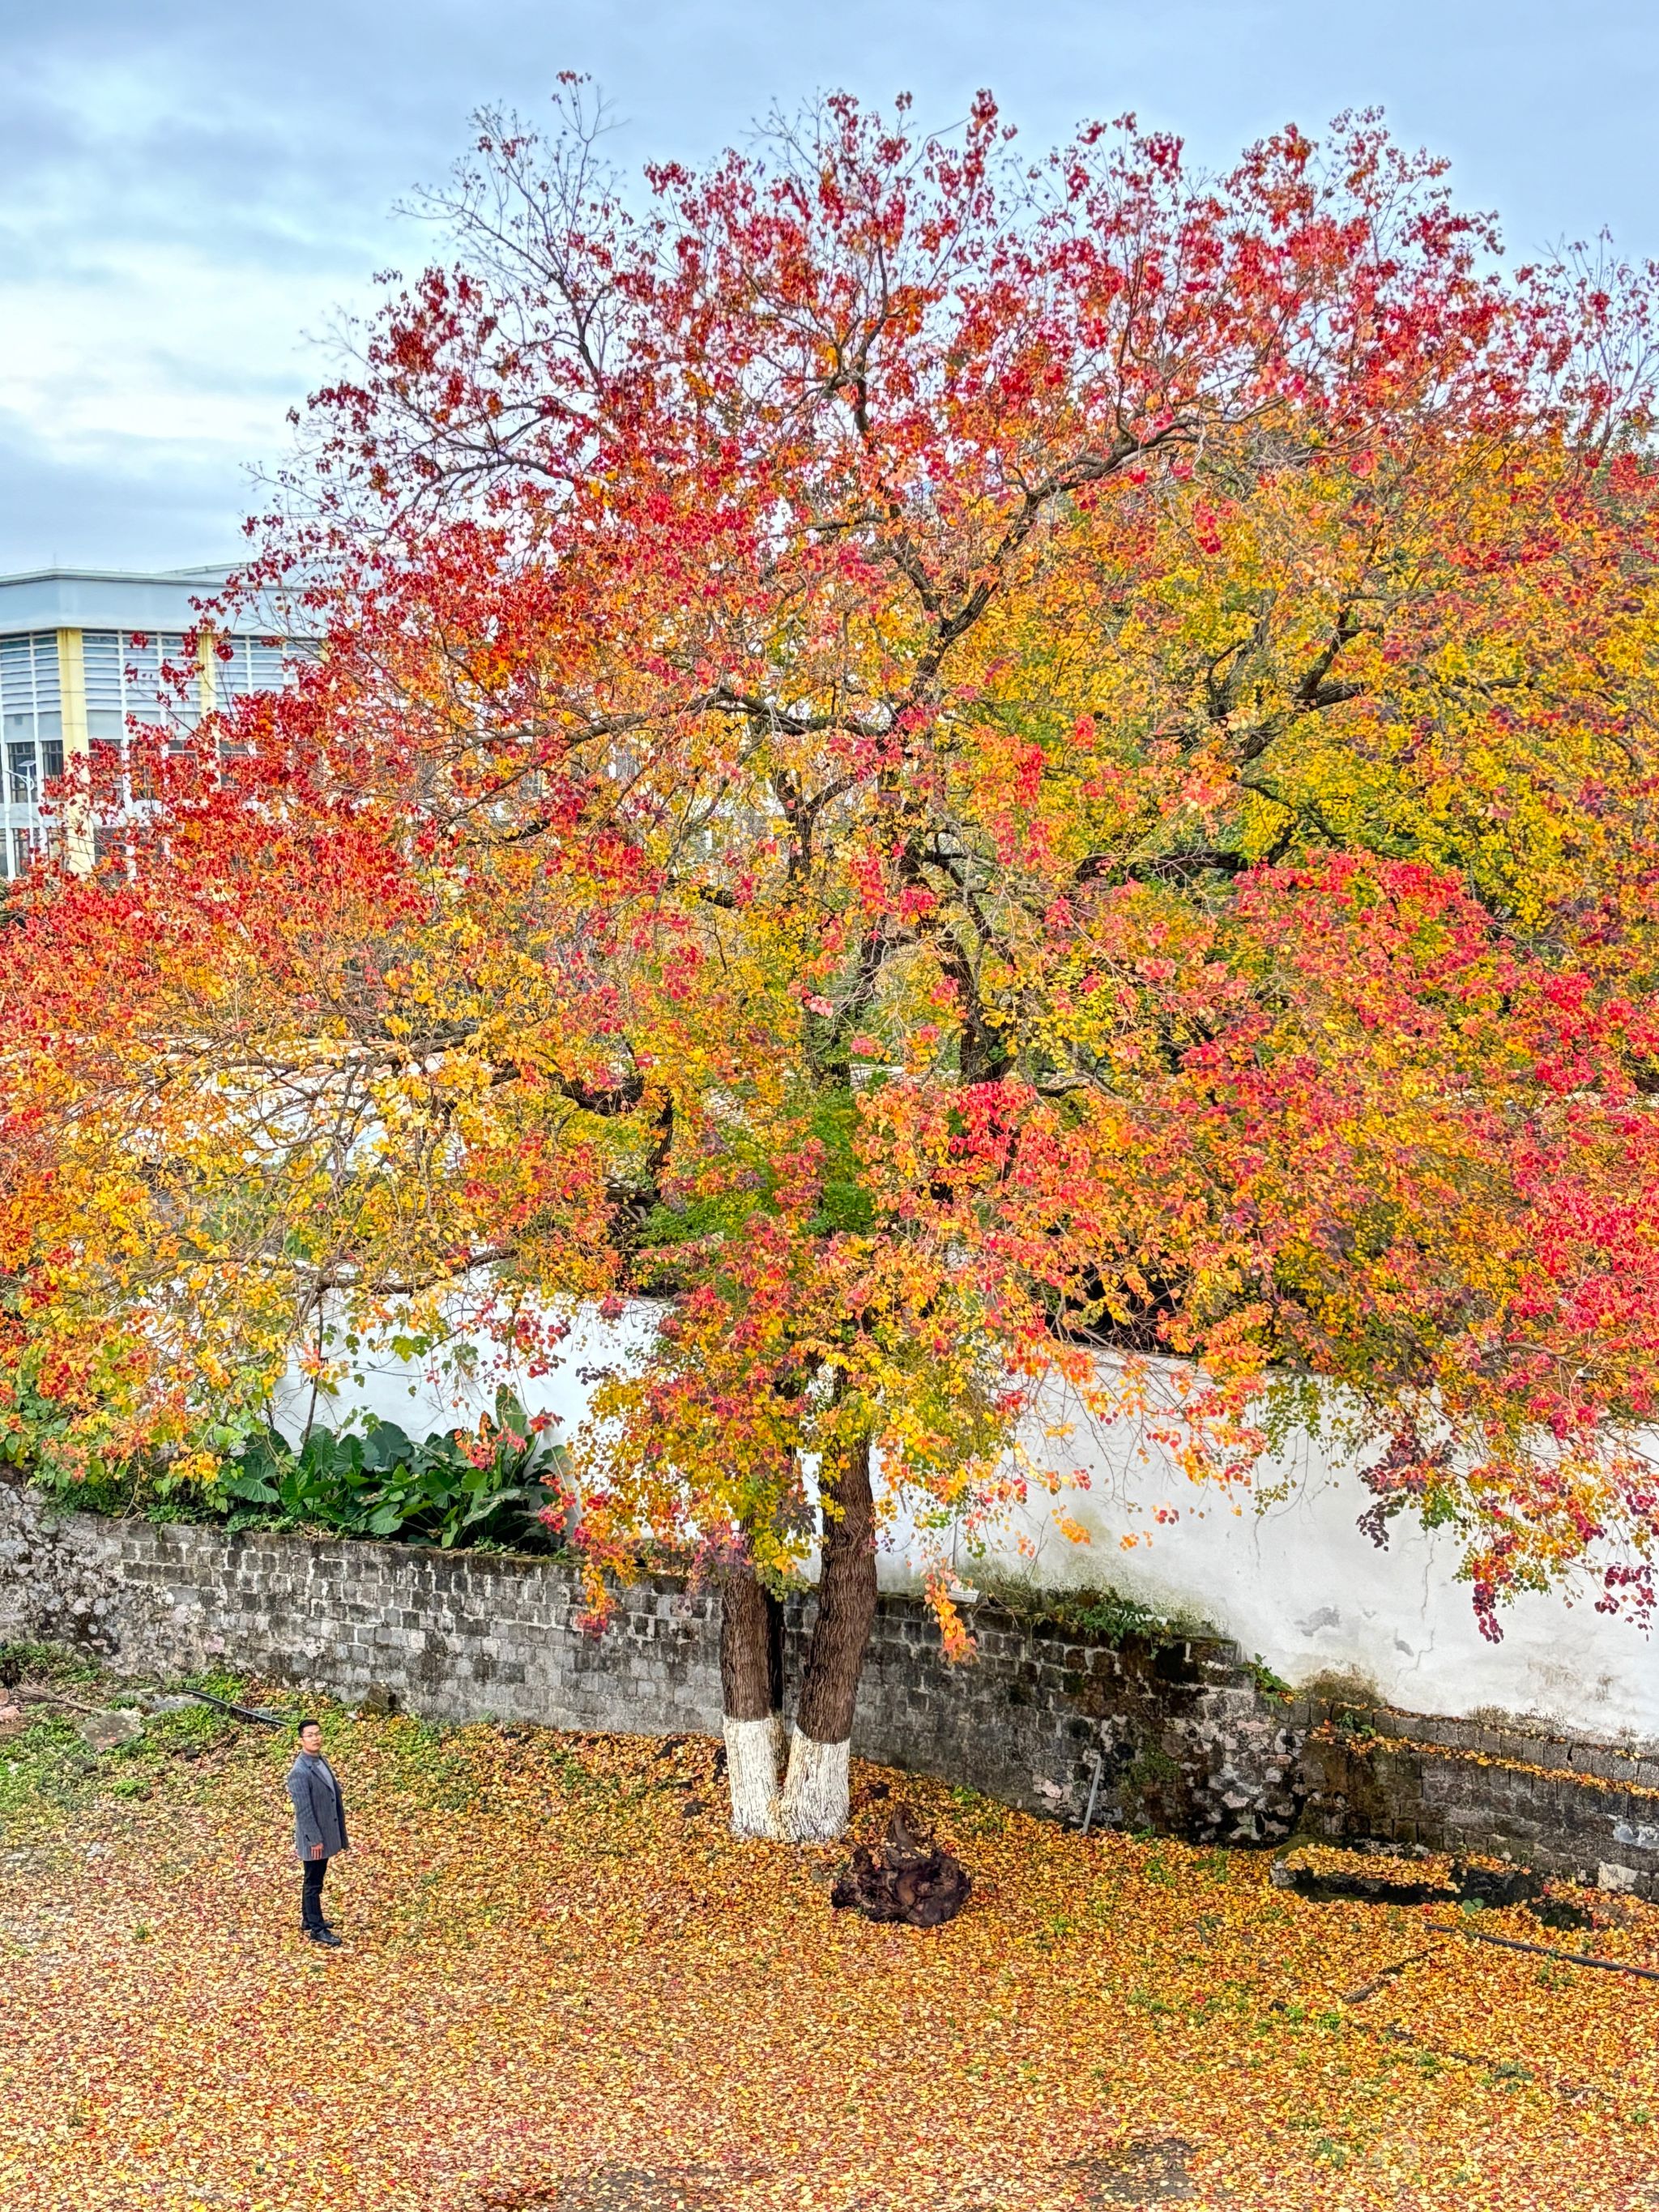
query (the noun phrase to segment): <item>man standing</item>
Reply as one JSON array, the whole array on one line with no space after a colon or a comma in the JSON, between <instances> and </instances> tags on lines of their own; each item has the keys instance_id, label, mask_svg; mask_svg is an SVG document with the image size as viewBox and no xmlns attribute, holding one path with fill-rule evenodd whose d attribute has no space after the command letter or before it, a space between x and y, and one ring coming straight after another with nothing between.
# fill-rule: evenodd
<instances>
[{"instance_id":1,"label":"man standing","mask_svg":"<svg viewBox=\"0 0 1659 2212\"><path fill-rule=\"evenodd\" d=\"M303 1869L301 1923L304 1935L313 1942L337 1948L342 1941L323 1917L321 1893L329 1859L349 1848L341 1794L337 1782L322 1752L321 1726L313 1719L305 1719L299 1725L299 1753L288 1777L287 1788L295 1809L295 1853Z\"/></svg>"}]
</instances>

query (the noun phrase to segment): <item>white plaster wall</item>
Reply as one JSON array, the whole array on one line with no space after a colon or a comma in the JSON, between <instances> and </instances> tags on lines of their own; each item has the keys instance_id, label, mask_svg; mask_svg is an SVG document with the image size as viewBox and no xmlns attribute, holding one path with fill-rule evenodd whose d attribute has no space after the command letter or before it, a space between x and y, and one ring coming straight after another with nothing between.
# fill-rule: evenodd
<instances>
[{"instance_id":1,"label":"white plaster wall","mask_svg":"<svg viewBox=\"0 0 1659 2212\"><path fill-rule=\"evenodd\" d=\"M335 1391L317 1394L314 1418L331 1427L364 1413L396 1423L415 1438L463 1423L473 1425L483 1413L493 1413L497 1390L503 1383L513 1389L527 1413L552 1414L558 1436L567 1441L584 1418L592 1388L581 1379L583 1371L619 1364L650 1340L657 1316L648 1304L635 1304L616 1322L606 1322L591 1308L578 1316L553 1367L541 1375L495 1350L473 1346L477 1363L471 1375L459 1375L441 1362L419 1363L364 1352L348 1363L351 1371ZM276 1423L290 1437L298 1437L312 1413L313 1385L295 1364L276 1400Z\"/></svg>"},{"instance_id":2,"label":"white plaster wall","mask_svg":"<svg viewBox=\"0 0 1659 2212\"><path fill-rule=\"evenodd\" d=\"M1486 1707L1546 1719L1568 1732L1659 1740L1659 1646L1630 1620L1596 1613L1590 1596L1522 1595L1500 1612L1503 1641L1494 1644L1478 1632L1468 1586L1455 1580L1458 1551L1445 1532L1429 1533L1406 1516L1392 1523L1387 1548L1379 1550L1356 1524L1371 1498L1351 1468L1334 1466L1311 1438L1258 1468L1254 1491L1236 1500L1189 1480L1154 1445L1142 1454L1127 1433L1079 1425L1066 1451L1090 1475L1090 1486L1058 1501L1090 1540L1072 1542L1054 1526L1054 1504L1038 1492L1015 1517L1009 1535L987 1554L1000 1568L1017 1562L1041 1584L1103 1583L1161 1608L1200 1614L1298 1688L1325 1674L1351 1675L1371 1685L1386 1701L1421 1713L1467 1715ZM1013 1540L1023 1534L1032 1553L1022 1559ZM960 1570L971 1583L974 1561L963 1557Z\"/></svg>"},{"instance_id":3,"label":"white plaster wall","mask_svg":"<svg viewBox=\"0 0 1659 2212\"><path fill-rule=\"evenodd\" d=\"M1567 1732L1659 1741L1659 1646L1628 1621L1597 1613L1589 1598L1525 1595L1502 1611L1503 1641L1494 1645L1478 1632L1467 1586L1455 1582L1456 1547L1402 1517L1380 1551L1355 1526L1370 1495L1309 1438L1259 1470L1255 1492L1237 1500L1188 1480L1164 1450L1121 1428L1097 1429L1058 1401L1030 1423L1025 1443L1034 1461L1084 1469L1089 1484L1051 1498L1037 1487L976 1559L958 1537L952 1551L959 1576L969 1586L981 1564L1048 1585L1107 1584L1158 1607L1206 1620L1297 1687L1331 1673L1360 1678L1388 1701L1419 1712L1466 1715L1485 1707L1546 1719ZM505 1378L530 1411L553 1413L567 1437L580 1422L589 1393L581 1371L623 1359L649 1337L652 1310L637 1306L611 1325L590 1313L573 1330L560 1365L539 1378L487 1361L464 1389L392 1358L367 1361L319 1413L333 1425L357 1409L397 1421L415 1437L478 1416ZM879 1566L888 1587L914 1583L928 1545L896 1515ZM311 1385L295 1375L283 1393L278 1415L290 1432L303 1425ZM1087 1542L1072 1541L1054 1523L1057 1508L1086 1533ZM1061 1442L1045 1437L1044 1429L1069 1418L1073 1432Z\"/></svg>"}]
</instances>

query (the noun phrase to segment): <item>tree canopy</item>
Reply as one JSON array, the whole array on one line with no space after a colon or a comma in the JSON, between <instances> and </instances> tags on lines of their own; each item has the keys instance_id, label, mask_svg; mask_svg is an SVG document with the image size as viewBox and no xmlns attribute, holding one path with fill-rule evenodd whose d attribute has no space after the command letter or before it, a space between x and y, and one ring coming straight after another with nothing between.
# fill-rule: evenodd
<instances>
[{"instance_id":1,"label":"tree canopy","mask_svg":"<svg viewBox=\"0 0 1659 2212\"><path fill-rule=\"evenodd\" d=\"M644 1367L605 1386L581 1469L581 1530L596 1592L653 1536L774 1589L850 1516L872 1451L930 1526L994 1513L1030 1475L1007 1451L1031 1392L1061 1373L1099 1415L1149 1411L1194 1474L1234 1478L1287 1425L1322 1419L1352 1447L1375 1532L1402 1509L1459 1528L1480 1616L1595 1559L1602 1603L1646 1602L1658 1499L1646 1437L1659 1378L1652 273L1585 258L1506 273L1494 229L1369 117L1267 139L1219 177L1126 122L1028 161L985 97L949 140L836 96L701 170L657 167L637 198L605 170L582 87L565 85L549 137L491 116L435 211L453 258L387 289L341 379L316 397L243 587L286 591L322 648L284 695L240 702L155 755L155 799L97 873L38 872L4 935L5 1239L21 1373L61 1458L161 1448L204 1474L323 1312L417 1336L442 1308L545 1356L572 1300L660 1297L666 1314Z\"/></svg>"}]
</instances>

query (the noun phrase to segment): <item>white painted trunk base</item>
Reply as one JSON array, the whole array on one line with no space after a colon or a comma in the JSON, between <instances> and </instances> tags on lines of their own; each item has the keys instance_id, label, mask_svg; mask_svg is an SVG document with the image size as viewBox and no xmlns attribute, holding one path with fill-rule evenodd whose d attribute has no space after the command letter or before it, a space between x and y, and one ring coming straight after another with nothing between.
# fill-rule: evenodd
<instances>
[{"instance_id":1,"label":"white painted trunk base","mask_svg":"<svg viewBox=\"0 0 1659 2212\"><path fill-rule=\"evenodd\" d=\"M797 1729L793 1732L781 1803L783 1832L793 1840L801 1843L834 1841L844 1832L850 1817L849 1772L850 1741L824 1743L808 1738Z\"/></svg>"},{"instance_id":2,"label":"white painted trunk base","mask_svg":"<svg viewBox=\"0 0 1659 2212\"><path fill-rule=\"evenodd\" d=\"M783 1726L781 1714L761 1719L742 1720L726 1716L723 1719L732 1835L739 1837L779 1838L783 1833L779 1811L778 1774Z\"/></svg>"}]
</instances>

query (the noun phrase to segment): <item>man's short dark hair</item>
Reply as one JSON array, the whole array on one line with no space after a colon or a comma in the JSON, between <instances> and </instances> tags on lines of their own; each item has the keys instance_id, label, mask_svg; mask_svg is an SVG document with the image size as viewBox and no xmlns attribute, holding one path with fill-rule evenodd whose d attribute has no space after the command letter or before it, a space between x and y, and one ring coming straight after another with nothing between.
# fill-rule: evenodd
<instances>
[{"instance_id":1,"label":"man's short dark hair","mask_svg":"<svg viewBox=\"0 0 1659 2212\"><path fill-rule=\"evenodd\" d=\"M297 1733L302 1735L308 1729L320 1729L320 1724L315 1718L307 1717L299 1721Z\"/></svg>"}]
</instances>

